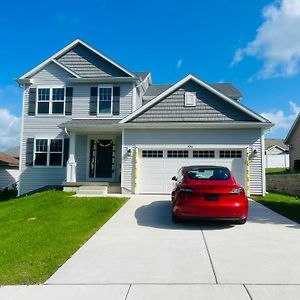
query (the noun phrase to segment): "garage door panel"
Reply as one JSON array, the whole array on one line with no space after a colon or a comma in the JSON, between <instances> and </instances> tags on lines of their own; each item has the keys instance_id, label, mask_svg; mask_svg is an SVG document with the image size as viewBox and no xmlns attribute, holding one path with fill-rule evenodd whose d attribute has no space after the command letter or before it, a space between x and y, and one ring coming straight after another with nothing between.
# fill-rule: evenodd
<instances>
[{"instance_id":1,"label":"garage door panel","mask_svg":"<svg viewBox=\"0 0 300 300\"><path fill-rule=\"evenodd\" d=\"M140 158L139 175L139 193L171 193L174 183L171 179L172 177L177 175L179 169L184 166L195 165L211 165L228 167L232 171L237 182L245 188L246 178L246 173L245 160L242 158L186 158L166 157L166 151L164 157Z\"/></svg>"}]
</instances>

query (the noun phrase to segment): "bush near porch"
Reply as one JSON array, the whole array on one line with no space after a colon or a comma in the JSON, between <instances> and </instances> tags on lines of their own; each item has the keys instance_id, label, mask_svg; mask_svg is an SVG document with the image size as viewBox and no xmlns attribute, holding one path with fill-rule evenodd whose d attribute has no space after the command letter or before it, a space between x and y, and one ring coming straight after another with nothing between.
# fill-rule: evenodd
<instances>
[{"instance_id":1,"label":"bush near porch","mask_svg":"<svg viewBox=\"0 0 300 300\"><path fill-rule=\"evenodd\" d=\"M72 197L72 193L51 190L46 192L38 193L33 195L7 201L0 203L0 285L11 284L29 284L42 283L52 274L109 219L127 200L127 198L110 198L106 197L96 198L86 198Z\"/></svg>"}]
</instances>

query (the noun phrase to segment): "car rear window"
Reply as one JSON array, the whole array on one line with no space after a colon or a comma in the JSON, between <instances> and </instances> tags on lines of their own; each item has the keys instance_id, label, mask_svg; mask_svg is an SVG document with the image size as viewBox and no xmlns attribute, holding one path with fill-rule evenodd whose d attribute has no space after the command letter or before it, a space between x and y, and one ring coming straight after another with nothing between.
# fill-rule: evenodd
<instances>
[{"instance_id":1,"label":"car rear window","mask_svg":"<svg viewBox=\"0 0 300 300\"><path fill-rule=\"evenodd\" d=\"M228 169L227 168L211 167L205 168L207 167L193 167L187 169L187 175L190 179L197 180L228 180L230 177L230 173Z\"/></svg>"}]
</instances>

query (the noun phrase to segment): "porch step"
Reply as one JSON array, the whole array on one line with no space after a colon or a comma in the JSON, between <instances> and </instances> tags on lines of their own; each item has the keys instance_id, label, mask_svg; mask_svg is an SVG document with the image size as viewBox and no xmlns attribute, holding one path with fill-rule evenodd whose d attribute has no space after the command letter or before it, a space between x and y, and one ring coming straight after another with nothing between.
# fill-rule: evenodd
<instances>
[{"instance_id":1,"label":"porch step","mask_svg":"<svg viewBox=\"0 0 300 300\"><path fill-rule=\"evenodd\" d=\"M106 195L108 192L108 187L106 186L80 186L77 191L76 194L76 195L81 196L89 195L93 196L98 195Z\"/></svg>"}]
</instances>

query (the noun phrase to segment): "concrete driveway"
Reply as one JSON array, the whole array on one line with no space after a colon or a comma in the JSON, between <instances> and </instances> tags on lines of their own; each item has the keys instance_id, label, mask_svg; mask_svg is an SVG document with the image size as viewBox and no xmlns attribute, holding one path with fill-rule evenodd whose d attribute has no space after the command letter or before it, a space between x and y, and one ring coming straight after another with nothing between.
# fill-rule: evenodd
<instances>
[{"instance_id":1,"label":"concrete driveway","mask_svg":"<svg viewBox=\"0 0 300 300\"><path fill-rule=\"evenodd\" d=\"M250 202L250 219L245 225L237 226L221 223L206 223L172 224L170 216L170 202L167 196L134 196L121 210L57 271L42 287L21 287L19 293L20 299L59 299L63 295L62 299L80 299L84 297L91 299L143 300L178 299L250 299L257 300L296 299L300 293L300 226L254 202ZM0 288L1 299L19 299L1 297L14 293L8 288Z\"/></svg>"}]
</instances>

